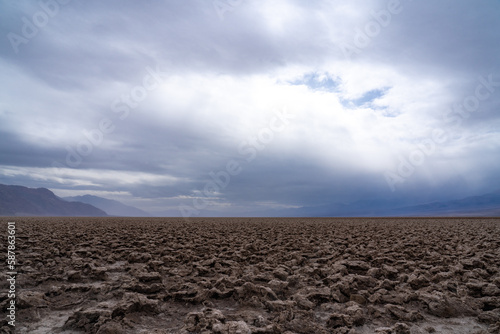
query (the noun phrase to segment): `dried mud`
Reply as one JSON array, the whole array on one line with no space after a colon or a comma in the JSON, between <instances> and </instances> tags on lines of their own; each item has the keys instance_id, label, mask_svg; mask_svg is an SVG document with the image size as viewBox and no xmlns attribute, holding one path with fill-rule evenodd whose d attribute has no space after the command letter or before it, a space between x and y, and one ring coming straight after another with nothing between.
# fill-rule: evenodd
<instances>
[{"instance_id":1,"label":"dried mud","mask_svg":"<svg viewBox=\"0 0 500 334\"><path fill-rule=\"evenodd\" d=\"M361 219L242 219L194 219L188 222L179 219L111 218L33 218L10 218L16 223L18 259L16 333L89 333L106 334L129 333L378 333L500 333L500 219L367 218ZM0 288L0 307L6 312L8 283L2 280ZM2 318L0 327L3 332L10 333L12 328ZM2 219L2 229L7 232L7 219Z\"/></svg>"}]
</instances>

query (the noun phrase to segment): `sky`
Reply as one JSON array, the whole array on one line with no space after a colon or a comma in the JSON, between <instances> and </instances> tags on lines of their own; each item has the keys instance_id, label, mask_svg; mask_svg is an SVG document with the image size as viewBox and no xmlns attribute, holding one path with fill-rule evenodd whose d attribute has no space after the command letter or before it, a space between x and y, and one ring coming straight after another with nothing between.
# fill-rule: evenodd
<instances>
[{"instance_id":1,"label":"sky","mask_svg":"<svg viewBox=\"0 0 500 334\"><path fill-rule=\"evenodd\" d=\"M496 0L465 1L359 0L344 1L254 0L114 1L44 0L40 1L0 1L0 183L49 188L61 197L88 194L119 200L157 215L182 216L266 214L281 210L372 201L380 201L400 205L454 199L500 190L500 2Z\"/></svg>"}]
</instances>

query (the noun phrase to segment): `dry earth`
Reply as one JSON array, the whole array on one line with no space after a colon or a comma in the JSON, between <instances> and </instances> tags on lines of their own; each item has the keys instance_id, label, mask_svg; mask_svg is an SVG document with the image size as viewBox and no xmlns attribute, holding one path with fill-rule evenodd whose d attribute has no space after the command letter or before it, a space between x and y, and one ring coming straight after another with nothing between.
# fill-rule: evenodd
<instances>
[{"instance_id":1,"label":"dry earth","mask_svg":"<svg viewBox=\"0 0 500 334\"><path fill-rule=\"evenodd\" d=\"M16 333L289 333L477 333L500 333L500 219L430 219L383 218L344 219L197 219L187 222L180 219L66 218L18 218L2 218L1 231L7 231L7 221L16 221L18 262ZM6 312L8 284L4 278L0 285L0 306ZM0 323L1 331L10 333L5 317ZM6 249L2 254L3 264L6 259Z\"/></svg>"}]
</instances>

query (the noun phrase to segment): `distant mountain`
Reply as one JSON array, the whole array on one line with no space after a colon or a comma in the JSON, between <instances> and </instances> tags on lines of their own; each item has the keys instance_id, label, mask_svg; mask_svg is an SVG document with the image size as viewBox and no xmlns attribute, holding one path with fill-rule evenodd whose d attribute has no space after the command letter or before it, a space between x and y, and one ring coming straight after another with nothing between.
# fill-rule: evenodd
<instances>
[{"instance_id":1,"label":"distant mountain","mask_svg":"<svg viewBox=\"0 0 500 334\"><path fill-rule=\"evenodd\" d=\"M396 216L500 216L500 190L492 193L455 200L427 203L407 206L385 200L367 200L359 201L348 204L336 204L317 206L311 206L289 209L281 209L272 211L248 213L249 215L262 216L274 216L278 217L283 216L306 217L373 217Z\"/></svg>"},{"instance_id":2,"label":"distant mountain","mask_svg":"<svg viewBox=\"0 0 500 334\"><path fill-rule=\"evenodd\" d=\"M397 208L393 211L395 215L433 216L500 216L500 191L499 191L478 196L473 196L462 199L424 204L420 205Z\"/></svg>"},{"instance_id":3,"label":"distant mountain","mask_svg":"<svg viewBox=\"0 0 500 334\"><path fill-rule=\"evenodd\" d=\"M82 196L64 197L63 199L67 201L73 202L77 201L78 202L86 203L94 206L106 212L110 215L115 216L142 217L148 217L151 215L144 211L139 209L132 206L126 205L118 201L108 199L96 196L90 195L84 195Z\"/></svg>"},{"instance_id":4,"label":"distant mountain","mask_svg":"<svg viewBox=\"0 0 500 334\"><path fill-rule=\"evenodd\" d=\"M344 203L336 203L314 206L307 206L292 208L285 208L252 210L244 211L237 214L238 216L247 217L396 217L400 216L405 217L418 217L433 216L440 217L455 216L500 217L500 190L498 191L478 196L467 197L462 199L413 205L409 204L407 199L398 199L394 200L384 199L370 199L362 200L346 204ZM221 215L221 212L205 209L192 217L216 217ZM179 216L181 211L165 211L163 212L156 212L154 216ZM234 216L234 213L226 216Z\"/></svg>"},{"instance_id":5,"label":"distant mountain","mask_svg":"<svg viewBox=\"0 0 500 334\"><path fill-rule=\"evenodd\" d=\"M58 197L52 192L45 188L29 188L21 186L9 185L4 185L0 184L0 216L107 216L106 212L91 205L79 202L67 202Z\"/></svg>"}]
</instances>

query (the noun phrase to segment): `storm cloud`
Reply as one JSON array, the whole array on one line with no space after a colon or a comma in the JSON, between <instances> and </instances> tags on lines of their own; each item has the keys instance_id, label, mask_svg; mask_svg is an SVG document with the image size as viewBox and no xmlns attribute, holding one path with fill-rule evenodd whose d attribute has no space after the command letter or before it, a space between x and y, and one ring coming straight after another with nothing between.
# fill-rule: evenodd
<instances>
[{"instance_id":1,"label":"storm cloud","mask_svg":"<svg viewBox=\"0 0 500 334\"><path fill-rule=\"evenodd\" d=\"M494 0L425 2L406 0L307 1L289 0L263 1L114 1L42 0L38 2L0 2L0 69L2 76L0 95L0 183L47 187L60 196L91 194L119 200L158 215L180 216L186 209L193 215L232 215L271 214L276 210L380 200L404 204L458 198L500 189L498 171L500 152L500 3Z\"/></svg>"}]
</instances>

